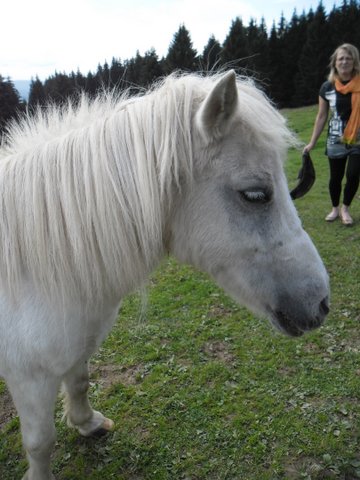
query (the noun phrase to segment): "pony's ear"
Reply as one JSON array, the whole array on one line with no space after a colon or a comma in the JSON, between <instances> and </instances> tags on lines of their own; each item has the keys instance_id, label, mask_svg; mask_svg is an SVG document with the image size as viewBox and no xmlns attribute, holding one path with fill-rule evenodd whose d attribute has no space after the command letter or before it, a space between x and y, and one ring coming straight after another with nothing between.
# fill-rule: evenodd
<instances>
[{"instance_id":1,"label":"pony's ear","mask_svg":"<svg viewBox=\"0 0 360 480\"><path fill-rule=\"evenodd\" d=\"M230 70L218 81L203 102L197 115L198 126L204 133L209 135L220 134L225 130L229 120L236 109L238 100L238 94L236 82L236 75L234 70Z\"/></svg>"}]
</instances>

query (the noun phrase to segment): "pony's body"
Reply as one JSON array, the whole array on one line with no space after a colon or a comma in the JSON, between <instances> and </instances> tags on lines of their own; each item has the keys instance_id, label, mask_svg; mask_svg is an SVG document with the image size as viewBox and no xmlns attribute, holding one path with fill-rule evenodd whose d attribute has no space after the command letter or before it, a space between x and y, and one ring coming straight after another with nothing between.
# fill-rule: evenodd
<instances>
[{"instance_id":1,"label":"pony's body","mask_svg":"<svg viewBox=\"0 0 360 480\"><path fill-rule=\"evenodd\" d=\"M274 324L291 335L298 335L321 324L327 312L328 279L320 258L301 225L289 195L282 167L283 158L292 138L280 116L257 89L245 81L236 81L233 71L220 77L203 78L196 76L170 77L158 88L137 99L100 98L90 105L84 98L77 108L51 112L12 128L7 145L0 150L0 351L0 374L7 382L20 416L24 443L30 466L25 478L29 480L47 480L51 478L50 455L55 436L53 410L60 382L65 386L68 420L85 436L101 428L109 429L112 423L90 407L87 397L88 379L86 362L115 322L122 297L146 281L148 275L167 252L208 272L226 291L253 310L269 317Z\"/></svg>"}]
</instances>

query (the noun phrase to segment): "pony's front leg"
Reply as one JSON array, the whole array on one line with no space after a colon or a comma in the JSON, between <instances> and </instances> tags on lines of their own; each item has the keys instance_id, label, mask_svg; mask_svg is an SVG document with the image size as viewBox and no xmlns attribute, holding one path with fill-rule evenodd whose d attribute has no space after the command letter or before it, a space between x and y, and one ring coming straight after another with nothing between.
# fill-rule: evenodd
<instances>
[{"instance_id":1,"label":"pony's front leg","mask_svg":"<svg viewBox=\"0 0 360 480\"><path fill-rule=\"evenodd\" d=\"M50 465L51 455L55 442L56 436L54 421L54 411L56 399L60 384L60 380L53 377L42 376L37 378L25 378L14 376L13 380L7 382L11 394L18 413L19 414L24 447L26 451L29 465L29 468L22 480L50 480L54 479L52 474Z\"/></svg>"},{"instance_id":2,"label":"pony's front leg","mask_svg":"<svg viewBox=\"0 0 360 480\"><path fill-rule=\"evenodd\" d=\"M63 378L64 388L64 398L65 414L68 425L76 428L82 436L101 435L113 429L114 425L113 421L105 417L99 412L92 409L89 402L88 395L89 381L88 366L87 362L80 362Z\"/></svg>"}]
</instances>

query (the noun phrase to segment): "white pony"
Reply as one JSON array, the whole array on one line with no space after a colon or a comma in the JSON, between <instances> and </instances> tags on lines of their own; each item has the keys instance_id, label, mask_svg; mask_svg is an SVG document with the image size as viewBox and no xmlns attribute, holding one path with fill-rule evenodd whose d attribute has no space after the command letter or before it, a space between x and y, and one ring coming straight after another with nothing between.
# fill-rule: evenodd
<instances>
[{"instance_id":1,"label":"white pony","mask_svg":"<svg viewBox=\"0 0 360 480\"><path fill-rule=\"evenodd\" d=\"M170 76L146 94L131 99L103 95L92 101L85 99L64 109L53 108L12 126L0 154L0 374L6 381L20 417L23 442L30 466L24 480L52 480L50 457L55 440L54 407L61 382L66 393L66 415L69 423L87 437L100 429L111 430L113 422L91 408L87 397L88 383L87 361L114 324L122 298L142 283L167 252L207 272L236 300L269 319L283 331L294 336L321 325L328 311L328 276L316 249L302 227L290 197L283 169L283 159L293 139L282 118L259 90L232 72L206 77L195 75Z\"/></svg>"}]
</instances>

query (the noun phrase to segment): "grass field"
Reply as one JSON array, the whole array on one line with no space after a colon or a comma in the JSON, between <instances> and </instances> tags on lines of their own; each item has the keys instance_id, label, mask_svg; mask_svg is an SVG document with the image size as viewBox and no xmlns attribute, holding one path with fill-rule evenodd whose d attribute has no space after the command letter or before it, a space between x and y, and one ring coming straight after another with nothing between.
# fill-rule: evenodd
<instances>
[{"instance_id":1,"label":"grass field","mask_svg":"<svg viewBox=\"0 0 360 480\"><path fill-rule=\"evenodd\" d=\"M58 438L53 458L54 471L58 480L195 480L360 479L359 423L360 419L360 329L360 199L356 197L352 209L355 225L349 228L338 222L329 225L323 220L330 207L327 185L328 168L323 138L312 155L318 178L312 190L296 203L303 225L314 241L329 271L332 291L331 312L324 327L299 339L291 339L276 333L264 320L256 318L243 308L236 305L204 275L167 258L151 278L146 319L139 319L140 301L137 295L127 298L116 326L97 355L93 358L91 394L95 408L101 410L116 422L116 430L100 440L84 440L63 424L60 400L56 415ZM0 383L0 480L18 480L24 474L26 466L20 440L19 425L4 385ZM284 111L292 127L305 142L309 139L316 112L314 107ZM300 152L290 152L286 169L290 186L294 186L300 163Z\"/></svg>"}]
</instances>

